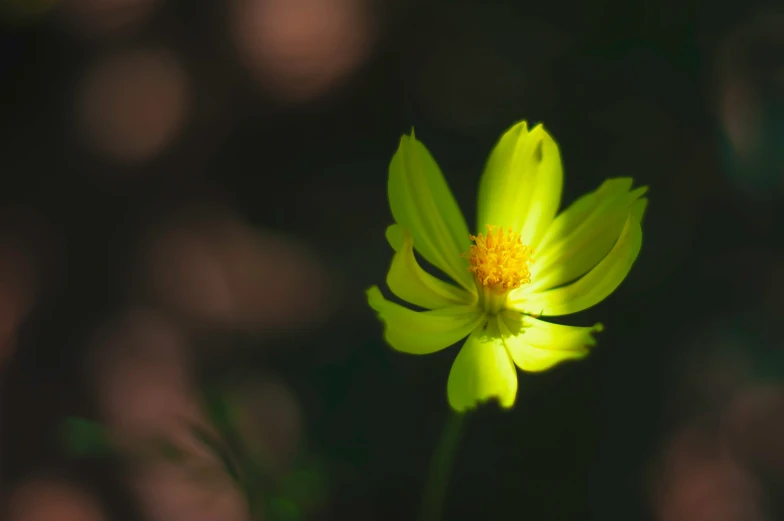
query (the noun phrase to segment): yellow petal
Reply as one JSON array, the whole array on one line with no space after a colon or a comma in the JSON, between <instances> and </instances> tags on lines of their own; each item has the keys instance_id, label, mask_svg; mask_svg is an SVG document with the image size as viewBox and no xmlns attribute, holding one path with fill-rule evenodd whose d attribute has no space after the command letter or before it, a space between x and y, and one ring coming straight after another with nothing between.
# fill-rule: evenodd
<instances>
[{"instance_id":1,"label":"yellow petal","mask_svg":"<svg viewBox=\"0 0 784 521\"><path fill-rule=\"evenodd\" d=\"M530 293L555 287L574 280L587 272L606 256L615 244L633 207L641 202L640 198L646 191L647 187L638 188L630 192L631 179L613 179L605 182L597 191L579 199L564 212L556 218L535 255L535 263L531 266L532 276L532 283L522 289L524 293Z\"/></svg>"},{"instance_id":2,"label":"yellow petal","mask_svg":"<svg viewBox=\"0 0 784 521\"><path fill-rule=\"evenodd\" d=\"M498 324L506 347L512 359L521 370L532 372L544 371L563 361L584 358L589 352L588 347L596 345L592 333L600 332L603 328L600 323L592 327L581 327L553 324L508 311L502 315L498 315Z\"/></svg>"},{"instance_id":3,"label":"yellow petal","mask_svg":"<svg viewBox=\"0 0 784 521\"><path fill-rule=\"evenodd\" d=\"M497 331L497 327L493 326L497 334L490 334L486 331L478 330L474 331L460 350L452 366L447 383L447 391L449 403L454 410L461 412L474 408L480 403L495 398L503 408L510 408L514 404L517 390L517 377L516 370Z\"/></svg>"},{"instance_id":4,"label":"yellow petal","mask_svg":"<svg viewBox=\"0 0 784 521\"><path fill-rule=\"evenodd\" d=\"M487 224L511 229L521 235L522 242L536 250L537 244L554 218L560 203L563 179L561 160L558 146L541 124L529 131L525 120L510 128L502 137L491 153L480 183L478 205L478 232L484 232Z\"/></svg>"},{"instance_id":5,"label":"yellow petal","mask_svg":"<svg viewBox=\"0 0 784 521\"><path fill-rule=\"evenodd\" d=\"M633 183L633 178L612 178L604 181L596 191L581 196L565 210L556 217L538 246L538 251L545 249L550 243L564 238L574 231L596 207L600 200L609 200L629 191Z\"/></svg>"},{"instance_id":6,"label":"yellow petal","mask_svg":"<svg viewBox=\"0 0 784 521\"><path fill-rule=\"evenodd\" d=\"M395 252L399 251L402 248L404 240L405 230L400 224L394 224L389 226L388 225L385 235L388 242Z\"/></svg>"},{"instance_id":7,"label":"yellow petal","mask_svg":"<svg viewBox=\"0 0 784 521\"><path fill-rule=\"evenodd\" d=\"M398 150L389 165L388 193L392 214L395 220L412 234L417 251L429 262L444 272L469 291L474 285L465 260L461 255L468 250L470 245L469 234L464 218L438 166L424 145L415 139L412 132L412 136L402 136Z\"/></svg>"},{"instance_id":8,"label":"yellow petal","mask_svg":"<svg viewBox=\"0 0 784 521\"><path fill-rule=\"evenodd\" d=\"M436 309L452 306L471 305L476 300L476 296L454 285L441 280L426 272L420 267L414 255L412 236L408 231L397 225L402 231L402 243L393 258L391 266L387 276L387 283L391 291L400 298L415 305L430 309ZM397 242L396 231L392 231L392 241Z\"/></svg>"},{"instance_id":9,"label":"yellow petal","mask_svg":"<svg viewBox=\"0 0 784 521\"><path fill-rule=\"evenodd\" d=\"M396 350L412 354L429 354L448 347L466 337L485 320L483 312L475 306L456 306L430 311L415 311L385 299L377 286L373 286L367 292L368 304L375 310L385 326L385 339Z\"/></svg>"},{"instance_id":10,"label":"yellow petal","mask_svg":"<svg viewBox=\"0 0 784 521\"><path fill-rule=\"evenodd\" d=\"M642 242L642 232L639 219L639 206L632 210L614 247L601 262L583 277L569 285L520 297L510 297L507 305L513 309L535 315L552 316L563 315L578 312L597 304L613 292L628 274L640 250Z\"/></svg>"}]
</instances>

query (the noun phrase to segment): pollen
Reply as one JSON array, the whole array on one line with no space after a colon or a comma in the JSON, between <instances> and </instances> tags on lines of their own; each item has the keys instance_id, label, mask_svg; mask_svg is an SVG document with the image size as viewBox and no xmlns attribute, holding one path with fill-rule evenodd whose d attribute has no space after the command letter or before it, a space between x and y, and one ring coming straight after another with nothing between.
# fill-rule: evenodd
<instances>
[{"instance_id":1,"label":"pollen","mask_svg":"<svg viewBox=\"0 0 784 521\"><path fill-rule=\"evenodd\" d=\"M469 235L474 243L465 255L469 263L469 271L473 273L478 284L489 289L498 294L504 293L530 282L529 264L531 261L532 249L522 243L519 233L515 233L510 228L504 232L503 228L487 225L487 234Z\"/></svg>"}]
</instances>

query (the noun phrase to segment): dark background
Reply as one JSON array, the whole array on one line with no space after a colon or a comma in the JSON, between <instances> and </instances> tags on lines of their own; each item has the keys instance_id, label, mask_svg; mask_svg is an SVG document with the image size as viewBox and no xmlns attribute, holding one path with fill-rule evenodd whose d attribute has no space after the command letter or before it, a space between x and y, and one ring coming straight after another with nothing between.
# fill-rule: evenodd
<instances>
[{"instance_id":1,"label":"dark background","mask_svg":"<svg viewBox=\"0 0 784 521\"><path fill-rule=\"evenodd\" d=\"M650 188L642 254L618 292L570 323L607 325L592 356L542 374L522 375L517 403L510 413L489 404L471 416L454 470L444 519L611 520L696 521L778 519L778 486L784 482L783 357L784 277L781 228L784 223L784 8L759 2L602 1L580 2L358 0L108 1L5 2L0 48L0 216L0 294L2 486L13 520L34 520L36 501L98 501L107 519L180 519L154 513L155 497L133 484L137 471L122 462L73 460L57 442L63 417L86 416L122 430L135 426L181 372L192 388L239 381L259 433L247 438L284 457L281 473L303 454L312 454L323 464L327 492L304 519L399 520L415 518L429 458L447 416L446 379L455 348L422 358L397 354L383 344L380 325L364 300L364 289L383 282L392 255L383 234L391 219L386 200L386 170L401 134L413 128L435 156L471 225L479 175L495 139L518 119L543 123L559 143L565 170L564 206L608 177L629 176ZM198 508L181 519L232 521L235 517ZM159 362L157 343L173 339L172 357ZM68 508L55 506L47 516L55 521ZM122 376L138 365L142 376Z\"/></svg>"}]
</instances>

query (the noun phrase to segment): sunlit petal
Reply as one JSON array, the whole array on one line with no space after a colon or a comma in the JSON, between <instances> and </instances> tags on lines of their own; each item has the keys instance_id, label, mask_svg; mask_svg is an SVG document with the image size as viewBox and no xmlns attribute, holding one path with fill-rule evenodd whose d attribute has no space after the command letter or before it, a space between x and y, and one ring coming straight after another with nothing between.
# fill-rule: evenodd
<instances>
[{"instance_id":1,"label":"sunlit petal","mask_svg":"<svg viewBox=\"0 0 784 521\"><path fill-rule=\"evenodd\" d=\"M402 242L399 249L394 255L390 269L387 276L387 283L391 291L400 298L415 305L430 309L437 309L452 306L470 305L475 302L476 296L450 283L443 281L424 271L415 259L413 239L410 233L402 228ZM398 242L395 229L387 234L392 234L392 241ZM389 228L399 228L399 224Z\"/></svg>"},{"instance_id":2,"label":"sunlit petal","mask_svg":"<svg viewBox=\"0 0 784 521\"><path fill-rule=\"evenodd\" d=\"M613 292L628 274L640 250L642 242L642 232L639 219L640 205L629 216L618 240L613 248L601 262L583 277L571 284L558 288L532 294L519 299L510 298L509 306L514 309L535 315L552 316L563 315L578 312L597 304Z\"/></svg>"},{"instance_id":3,"label":"sunlit petal","mask_svg":"<svg viewBox=\"0 0 784 521\"><path fill-rule=\"evenodd\" d=\"M602 324L597 324L592 327L577 327L550 323L507 310L504 314L498 316L498 323L504 343L512 359L520 369L531 372L544 371L563 361L584 358L589 352L589 347L595 345L595 340L592 335L602 330Z\"/></svg>"},{"instance_id":4,"label":"sunlit petal","mask_svg":"<svg viewBox=\"0 0 784 521\"><path fill-rule=\"evenodd\" d=\"M401 249L403 245L405 233L405 229L401 225L397 224L393 224L388 226L385 233L385 236L388 242L395 252Z\"/></svg>"},{"instance_id":5,"label":"sunlit petal","mask_svg":"<svg viewBox=\"0 0 784 521\"><path fill-rule=\"evenodd\" d=\"M483 312L475 306L456 306L429 311L415 311L385 299L377 286L373 286L367 292L368 304L377 312L379 317L385 325L385 339L396 350L412 354L429 354L450 346L467 336L485 320Z\"/></svg>"},{"instance_id":6,"label":"sunlit petal","mask_svg":"<svg viewBox=\"0 0 784 521\"><path fill-rule=\"evenodd\" d=\"M521 234L522 243L535 248L551 223L560 204L563 176L560 153L557 145L541 124L529 131L524 121L513 126L503 135L491 154L480 182L478 204L477 232L483 232L488 224L510 229Z\"/></svg>"},{"instance_id":7,"label":"sunlit petal","mask_svg":"<svg viewBox=\"0 0 784 521\"><path fill-rule=\"evenodd\" d=\"M402 136L398 150L391 161L389 169L388 194L392 213L395 220L412 234L417 251L429 262L451 277L469 291L473 286L472 278L468 272L466 262L460 255L469 249L469 233L463 216L437 164L422 143L416 140L412 132L412 136Z\"/></svg>"},{"instance_id":8,"label":"sunlit petal","mask_svg":"<svg viewBox=\"0 0 784 521\"><path fill-rule=\"evenodd\" d=\"M447 392L450 405L455 411L462 412L474 408L481 403L495 398L503 408L510 408L514 404L517 390L517 377L516 370L495 326L496 334L488 334L488 331L477 330L473 332L459 352L451 368L447 385Z\"/></svg>"},{"instance_id":9,"label":"sunlit petal","mask_svg":"<svg viewBox=\"0 0 784 521\"><path fill-rule=\"evenodd\" d=\"M648 188L643 187L630 191L631 179L613 179L605 182L598 190L579 199L564 212L556 218L535 255L536 262L531 267L533 283L522 289L522 293L530 293L555 287L574 280L587 272L606 256L615 244L633 207L644 204L640 198Z\"/></svg>"}]
</instances>

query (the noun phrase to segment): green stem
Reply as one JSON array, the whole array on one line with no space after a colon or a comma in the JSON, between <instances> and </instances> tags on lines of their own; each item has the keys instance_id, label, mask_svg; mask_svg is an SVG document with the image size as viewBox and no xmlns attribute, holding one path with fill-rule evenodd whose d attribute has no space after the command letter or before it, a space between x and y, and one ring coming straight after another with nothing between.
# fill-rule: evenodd
<instances>
[{"instance_id":1,"label":"green stem","mask_svg":"<svg viewBox=\"0 0 784 521\"><path fill-rule=\"evenodd\" d=\"M429 473L424 492L420 521L440 521L450 475L456 452L460 442L466 414L452 412L447 422L439 442L432 457Z\"/></svg>"}]
</instances>

